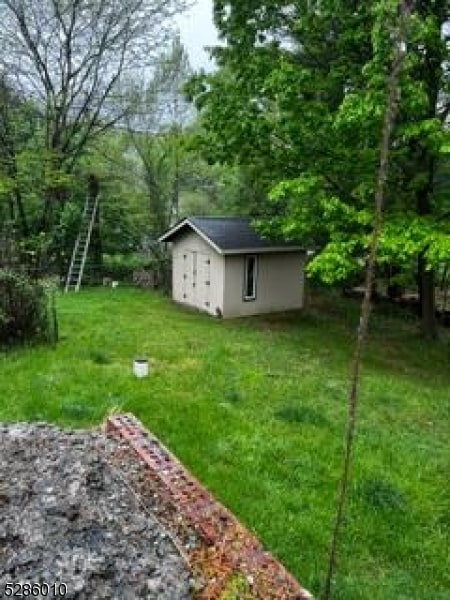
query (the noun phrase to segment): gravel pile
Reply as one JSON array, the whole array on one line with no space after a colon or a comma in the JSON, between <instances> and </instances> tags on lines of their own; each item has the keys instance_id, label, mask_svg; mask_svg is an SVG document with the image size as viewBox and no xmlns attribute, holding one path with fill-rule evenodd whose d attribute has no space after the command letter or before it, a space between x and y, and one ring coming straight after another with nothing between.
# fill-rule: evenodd
<instances>
[{"instance_id":1,"label":"gravel pile","mask_svg":"<svg viewBox=\"0 0 450 600\"><path fill-rule=\"evenodd\" d=\"M185 562L171 538L158 521L144 509L124 479L109 463L102 449L117 443L106 439L100 432L78 432L64 431L44 424L7 426L0 424L0 598L9 583L21 584L25 582L51 585L48 597L55 597L53 584L63 584L64 598L131 600L137 598L165 600L191 599L193 582ZM46 588L35 587L36 592L45 592Z\"/></svg>"}]
</instances>

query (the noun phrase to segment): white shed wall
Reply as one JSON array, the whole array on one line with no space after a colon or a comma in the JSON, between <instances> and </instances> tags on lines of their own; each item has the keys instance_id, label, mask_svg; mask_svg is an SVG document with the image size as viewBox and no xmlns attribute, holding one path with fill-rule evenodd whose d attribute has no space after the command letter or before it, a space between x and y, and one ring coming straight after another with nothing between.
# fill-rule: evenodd
<instances>
[{"instance_id":1,"label":"white shed wall","mask_svg":"<svg viewBox=\"0 0 450 600\"><path fill-rule=\"evenodd\" d=\"M173 299L177 302L194 307L216 316L218 310L223 314L224 280L224 257L216 252L210 245L194 232L187 232L180 235L173 244L172 264L173 268L172 279L172 287Z\"/></svg>"},{"instance_id":2,"label":"white shed wall","mask_svg":"<svg viewBox=\"0 0 450 600\"><path fill-rule=\"evenodd\" d=\"M229 255L225 257L225 272L223 317L230 317L246 316L264 313L296 309L302 308L304 300L304 278L305 252L286 252L284 253L264 253L257 255L258 259L256 290L256 299L248 301L243 300L245 256L241 255Z\"/></svg>"}]
</instances>

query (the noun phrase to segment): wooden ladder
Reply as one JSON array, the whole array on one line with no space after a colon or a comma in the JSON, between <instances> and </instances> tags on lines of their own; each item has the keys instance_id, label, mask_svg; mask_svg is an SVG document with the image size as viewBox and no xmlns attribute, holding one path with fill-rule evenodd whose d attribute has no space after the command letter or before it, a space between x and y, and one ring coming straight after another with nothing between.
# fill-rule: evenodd
<instances>
[{"instance_id":1,"label":"wooden ladder","mask_svg":"<svg viewBox=\"0 0 450 600\"><path fill-rule=\"evenodd\" d=\"M74 247L65 286L65 292L74 291L78 292L80 288L89 247L92 232L97 212L99 200L98 193L94 198L89 195L86 200L79 232Z\"/></svg>"}]
</instances>

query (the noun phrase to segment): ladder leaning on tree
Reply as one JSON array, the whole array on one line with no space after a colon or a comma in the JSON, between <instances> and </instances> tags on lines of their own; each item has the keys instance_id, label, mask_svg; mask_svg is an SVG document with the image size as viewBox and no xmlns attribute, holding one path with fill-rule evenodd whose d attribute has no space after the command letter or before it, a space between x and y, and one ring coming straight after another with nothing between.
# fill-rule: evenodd
<instances>
[{"instance_id":1,"label":"ladder leaning on tree","mask_svg":"<svg viewBox=\"0 0 450 600\"><path fill-rule=\"evenodd\" d=\"M92 232L94 225L98 208L99 198L99 194L92 195L88 194L85 205L79 232L74 247L65 286L65 293L72 290L78 292L81 284Z\"/></svg>"}]
</instances>

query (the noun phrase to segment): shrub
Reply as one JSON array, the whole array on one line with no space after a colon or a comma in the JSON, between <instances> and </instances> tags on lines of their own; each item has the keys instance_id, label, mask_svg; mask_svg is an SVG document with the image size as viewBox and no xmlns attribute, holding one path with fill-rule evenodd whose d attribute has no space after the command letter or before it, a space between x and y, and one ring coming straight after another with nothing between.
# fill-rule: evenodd
<instances>
[{"instance_id":1,"label":"shrub","mask_svg":"<svg viewBox=\"0 0 450 600\"><path fill-rule=\"evenodd\" d=\"M152 274L152 279L156 288L166 291L170 288L171 276L171 263L170 256L166 253L162 252L158 253L154 252L148 256L143 256L138 254L122 255L104 255L103 260L104 261L102 275L106 277L126 283L136 283L135 278L136 272L147 272Z\"/></svg>"},{"instance_id":2,"label":"shrub","mask_svg":"<svg viewBox=\"0 0 450 600\"><path fill-rule=\"evenodd\" d=\"M144 268L148 266L148 261L135 254L125 255L118 254L116 255L104 255L103 260L103 276L106 277L123 282L127 282L131 283L133 280L133 274L135 270Z\"/></svg>"},{"instance_id":3,"label":"shrub","mask_svg":"<svg viewBox=\"0 0 450 600\"><path fill-rule=\"evenodd\" d=\"M50 341L55 333L54 328L55 321L54 314L50 315L47 295L43 286L30 280L24 273L16 272L9 269L0 269L0 345L11 345L15 343L22 343L27 341L40 340Z\"/></svg>"}]
</instances>

